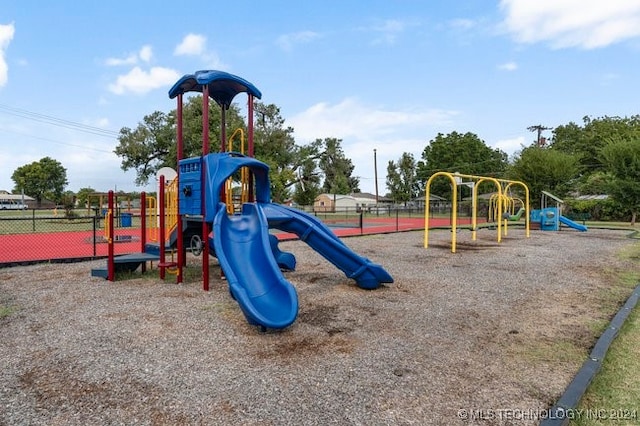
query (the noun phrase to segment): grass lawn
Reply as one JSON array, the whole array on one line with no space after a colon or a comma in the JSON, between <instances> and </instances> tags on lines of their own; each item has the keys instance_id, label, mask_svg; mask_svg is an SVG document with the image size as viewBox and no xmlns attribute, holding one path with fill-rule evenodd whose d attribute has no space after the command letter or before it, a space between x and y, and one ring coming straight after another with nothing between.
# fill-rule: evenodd
<instances>
[{"instance_id":1,"label":"grass lawn","mask_svg":"<svg viewBox=\"0 0 640 426\"><path fill-rule=\"evenodd\" d=\"M602 424L608 422L614 422L618 425L625 425L640 424L640 376L638 372L640 368L640 359L638 355L640 351L640 308L636 307L628 318L616 339L610 348L601 368L579 404L578 412L588 413L571 422L572 425L581 426Z\"/></svg>"},{"instance_id":2,"label":"grass lawn","mask_svg":"<svg viewBox=\"0 0 640 426\"><path fill-rule=\"evenodd\" d=\"M569 424L580 426L614 423L618 425L635 425L640 424L640 364L640 305L638 305L630 315L609 349L601 368L590 385L577 408L577 413L584 413ZM628 271L617 275L619 286L613 287L611 296L615 299L615 293L624 288L635 288L640 280L640 271ZM640 243L637 243L629 249L619 254L626 258L640 260ZM604 324L600 326L603 330L608 324Z\"/></svg>"}]
</instances>

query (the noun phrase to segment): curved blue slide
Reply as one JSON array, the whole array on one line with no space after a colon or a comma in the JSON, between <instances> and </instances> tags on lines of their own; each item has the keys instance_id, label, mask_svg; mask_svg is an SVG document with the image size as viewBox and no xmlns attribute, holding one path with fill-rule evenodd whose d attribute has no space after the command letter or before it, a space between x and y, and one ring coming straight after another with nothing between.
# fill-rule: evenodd
<instances>
[{"instance_id":1,"label":"curved blue slide","mask_svg":"<svg viewBox=\"0 0 640 426\"><path fill-rule=\"evenodd\" d=\"M267 220L258 204L244 204L242 215L228 216L224 204L221 204L214 220L214 244L217 257L227 279L230 291L250 324L277 329L285 328L295 321L298 311L298 297L294 287L284 278L274 257L270 244Z\"/></svg>"},{"instance_id":2,"label":"curved blue slide","mask_svg":"<svg viewBox=\"0 0 640 426\"><path fill-rule=\"evenodd\" d=\"M560 215L559 217L559 221L563 224L565 225L583 232L587 231L587 226L580 224L577 223L571 220L564 216Z\"/></svg>"},{"instance_id":3,"label":"curved blue slide","mask_svg":"<svg viewBox=\"0 0 640 426\"><path fill-rule=\"evenodd\" d=\"M199 206L193 209L194 214L202 214L206 222L213 222L213 235L208 239L227 279L231 295L236 300L249 323L267 328L282 329L295 322L298 311L298 297L295 289L283 276L280 268L291 270L296 269L294 254L279 251L277 239L268 232L270 227L297 234L300 239L345 273L347 277L354 279L359 287L366 289L375 289L382 283L392 283L393 279L383 267L355 253L318 219L301 211L270 202L270 190L267 165L254 159L235 153L208 154L202 158L202 167L207 171L202 192L205 197L205 209L201 209L201 200L195 197L184 204ZM242 167L248 167L254 175L256 187L256 203L244 203L240 215L228 215L225 204L218 202L224 181ZM198 193L200 175L196 174L193 182L183 179L181 192L192 194ZM182 160L185 167L200 164L198 159Z\"/></svg>"},{"instance_id":4,"label":"curved blue slide","mask_svg":"<svg viewBox=\"0 0 640 426\"><path fill-rule=\"evenodd\" d=\"M344 272L347 277L355 280L359 287L366 289L375 289L382 283L392 283L393 279L385 269L366 258L360 256L347 247L330 229L316 218L301 211L277 204L269 203L259 204L266 216L269 226L287 232L295 233L301 239L330 262Z\"/></svg>"}]
</instances>

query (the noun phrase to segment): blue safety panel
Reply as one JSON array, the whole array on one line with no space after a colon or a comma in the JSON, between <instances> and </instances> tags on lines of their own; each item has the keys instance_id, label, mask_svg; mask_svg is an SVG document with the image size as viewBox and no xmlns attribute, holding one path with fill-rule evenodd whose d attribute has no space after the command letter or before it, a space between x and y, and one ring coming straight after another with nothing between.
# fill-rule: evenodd
<instances>
[{"instance_id":1,"label":"blue safety panel","mask_svg":"<svg viewBox=\"0 0 640 426\"><path fill-rule=\"evenodd\" d=\"M184 215L202 215L202 196L203 192L202 181L202 164L201 157L179 160L179 214Z\"/></svg>"}]
</instances>

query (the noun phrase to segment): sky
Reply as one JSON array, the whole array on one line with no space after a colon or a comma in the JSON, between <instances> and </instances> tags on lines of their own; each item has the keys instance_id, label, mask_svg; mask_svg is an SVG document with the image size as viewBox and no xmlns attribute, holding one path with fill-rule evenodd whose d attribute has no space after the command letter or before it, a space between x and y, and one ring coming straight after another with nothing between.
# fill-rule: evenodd
<instances>
[{"instance_id":1,"label":"sky","mask_svg":"<svg viewBox=\"0 0 640 426\"><path fill-rule=\"evenodd\" d=\"M135 172L121 170L121 159L114 154L120 128L134 128L153 111L169 112L177 107L167 92L181 76L205 69L224 70L252 82L262 93L262 102L276 105L299 146L319 138L340 138L345 155L353 161L362 191L374 193L376 167L380 194L386 193L386 166L407 151L419 160L426 145L439 134L473 132L489 146L513 155L537 137L526 128L536 125L552 128L572 122L582 125L583 117L628 116L639 114L640 77L640 0L367 0L314 0L216 1L189 3L139 0L79 3L75 0L3 0L0 9L0 190L13 190L12 173L19 167L49 156L66 167L69 191L89 186L97 190L155 191L155 181L144 187L135 186ZM246 112L246 98L242 93L235 100Z\"/></svg>"}]
</instances>

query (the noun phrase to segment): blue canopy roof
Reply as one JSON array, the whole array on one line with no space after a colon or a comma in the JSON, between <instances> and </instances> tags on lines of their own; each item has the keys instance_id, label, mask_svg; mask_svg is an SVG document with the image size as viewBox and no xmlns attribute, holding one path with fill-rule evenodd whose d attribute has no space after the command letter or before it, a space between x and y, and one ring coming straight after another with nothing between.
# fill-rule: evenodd
<instances>
[{"instance_id":1,"label":"blue canopy roof","mask_svg":"<svg viewBox=\"0 0 640 426\"><path fill-rule=\"evenodd\" d=\"M234 98L238 93L245 92L259 99L261 98L261 92L251 83L237 76L226 72L214 70L203 70L194 72L196 74L188 74L179 79L169 91L169 97L174 98L179 95L187 92L196 91L202 93L205 86L208 86L209 94L210 98L214 99L221 107L228 108Z\"/></svg>"}]
</instances>

